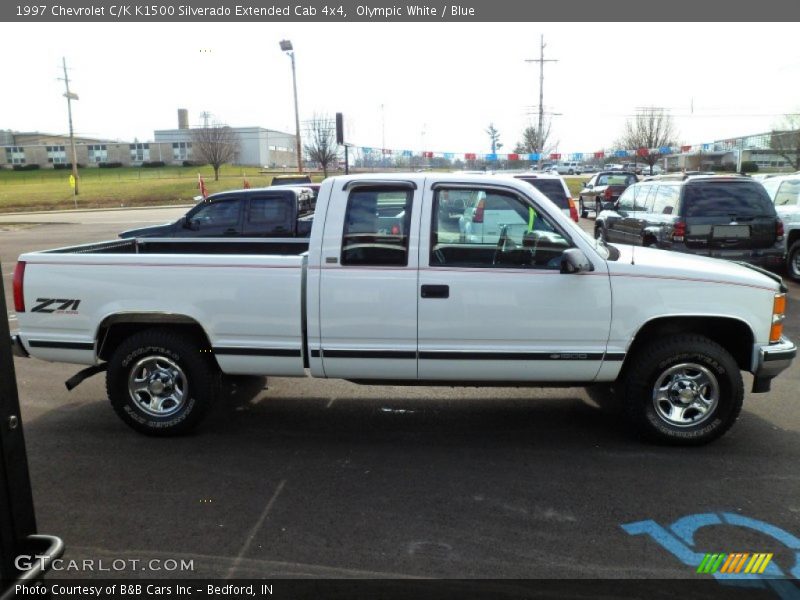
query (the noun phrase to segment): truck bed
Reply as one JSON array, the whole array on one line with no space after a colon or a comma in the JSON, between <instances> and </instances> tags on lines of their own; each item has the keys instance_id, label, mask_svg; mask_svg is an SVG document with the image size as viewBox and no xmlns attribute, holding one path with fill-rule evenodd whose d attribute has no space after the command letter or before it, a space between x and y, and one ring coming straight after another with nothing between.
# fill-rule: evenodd
<instances>
[{"instance_id":1,"label":"truck bed","mask_svg":"<svg viewBox=\"0 0 800 600\"><path fill-rule=\"evenodd\" d=\"M303 374L301 306L305 263L309 246L309 239L215 238L194 239L144 238L102 242L24 254L19 259L25 263L25 289L27 308L18 318L29 354L42 359L93 365L102 359L105 334L119 323L142 322L192 324L202 330L210 345L203 350L212 352L224 372L234 374L264 374L264 363L269 360L271 375Z\"/></svg>"},{"instance_id":2,"label":"truck bed","mask_svg":"<svg viewBox=\"0 0 800 600\"><path fill-rule=\"evenodd\" d=\"M66 247L40 252L40 254L226 254L297 256L307 252L309 247L309 238L238 238L234 239L222 238L140 238L136 239L113 240L76 246Z\"/></svg>"}]
</instances>

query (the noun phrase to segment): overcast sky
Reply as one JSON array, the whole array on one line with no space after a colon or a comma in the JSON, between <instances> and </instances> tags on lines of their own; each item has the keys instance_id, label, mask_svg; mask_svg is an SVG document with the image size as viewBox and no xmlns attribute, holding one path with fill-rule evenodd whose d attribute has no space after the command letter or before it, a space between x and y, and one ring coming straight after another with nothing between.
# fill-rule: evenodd
<instances>
[{"instance_id":1,"label":"overcast sky","mask_svg":"<svg viewBox=\"0 0 800 600\"><path fill-rule=\"evenodd\" d=\"M0 34L6 54L0 98L0 129L66 133L67 119L60 69L62 55L67 58L73 90L81 96L74 106L75 134L125 140L151 141L154 130L177 127L176 108L188 108L191 126L198 124L203 110L231 126L253 125L294 132L290 61L277 46L280 39L289 38L295 46L301 122L316 113L344 112L349 143L374 147L386 148L454 152L490 152L486 127L494 121L507 151L511 151L525 126L534 121L539 89L538 66L524 61L538 56L539 34L545 34L546 55L559 61L545 65L544 106L553 114L553 138L560 152L588 152L610 146L619 136L627 117L643 106L666 107L674 115L681 143L697 143L769 130L785 112L800 112L797 24L590 24L326 23L114 24L1 24Z\"/></svg>"}]
</instances>

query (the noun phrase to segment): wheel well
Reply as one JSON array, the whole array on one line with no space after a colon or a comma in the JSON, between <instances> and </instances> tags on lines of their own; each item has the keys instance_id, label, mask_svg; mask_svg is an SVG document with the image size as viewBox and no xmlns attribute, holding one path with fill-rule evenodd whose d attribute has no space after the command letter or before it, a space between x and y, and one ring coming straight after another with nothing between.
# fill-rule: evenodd
<instances>
[{"instance_id":1,"label":"wheel well","mask_svg":"<svg viewBox=\"0 0 800 600\"><path fill-rule=\"evenodd\" d=\"M623 368L628 364L630 357L635 355L646 344L659 336L686 333L702 335L716 342L728 351L732 356L741 370L749 371L751 367L752 353L754 338L753 334L748 325L741 321L732 318L704 316L700 317L667 317L655 319L646 323L637 333L627 352Z\"/></svg>"},{"instance_id":2,"label":"wheel well","mask_svg":"<svg viewBox=\"0 0 800 600\"><path fill-rule=\"evenodd\" d=\"M211 344L209 338L200 324L189 317L179 315L128 314L105 318L98 329L97 338L98 358L108 361L119 345L126 339L135 334L148 329L160 328L179 332L195 340L200 349L211 349Z\"/></svg>"},{"instance_id":3,"label":"wheel well","mask_svg":"<svg viewBox=\"0 0 800 600\"><path fill-rule=\"evenodd\" d=\"M787 240L787 248L791 248L792 244L800 239L800 229L796 229L789 232Z\"/></svg>"}]
</instances>

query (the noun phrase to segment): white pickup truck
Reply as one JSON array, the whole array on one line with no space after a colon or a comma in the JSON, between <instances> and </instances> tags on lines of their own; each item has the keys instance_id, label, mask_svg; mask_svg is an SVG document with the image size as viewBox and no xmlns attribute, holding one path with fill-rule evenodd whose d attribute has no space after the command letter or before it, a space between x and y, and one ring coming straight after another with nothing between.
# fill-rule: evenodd
<instances>
[{"instance_id":1,"label":"white pickup truck","mask_svg":"<svg viewBox=\"0 0 800 600\"><path fill-rule=\"evenodd\" d=\"M91 365L67 382L69 389L94 372L107 370L107 392L113 408L126 423L142 433L169 434L187 431L198 423L216 398L220 374L336 378L371 384L550 386L608 384L619 397L634 431L659 442L701 444L722 435L737 419L744 396L741 370L754 373L753 392L768 392L771 380L790 365L797 347L782 335L786 291L779 277L754 267L652 249L607 245L588 236L543 195L518 178L429 173L332 177L320 189L311 236L306 240L190 239L133 239L23 254L14 276L14 297L20 330L12 340L17 354L45 360ZM483 224L480 237L461 234L457 210L468 211L471 224Z\"/></svg>"}]
</instances>

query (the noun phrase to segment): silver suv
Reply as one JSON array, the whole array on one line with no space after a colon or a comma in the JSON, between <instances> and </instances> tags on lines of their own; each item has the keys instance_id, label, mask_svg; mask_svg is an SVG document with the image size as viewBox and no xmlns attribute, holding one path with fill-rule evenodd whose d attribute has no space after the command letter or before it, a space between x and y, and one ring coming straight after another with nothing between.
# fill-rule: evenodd
<instances>
[{"instance_id":1,"label":"silver suv","mask_svg":"<svg viewBox=\"0 0 800 600\"><path fill-rule=\"evenodd\" d=\"M772 177L761 182L775 205L776 211L784 223L785 237L786 267L788 275L795 281L800 281L800 172L791 175Z\"/></svg>"}]
</instances>

